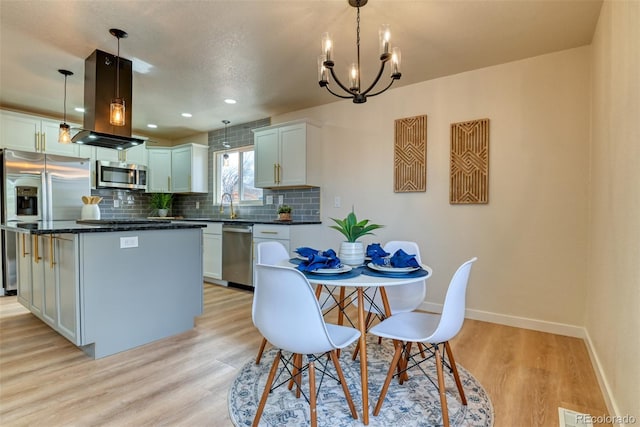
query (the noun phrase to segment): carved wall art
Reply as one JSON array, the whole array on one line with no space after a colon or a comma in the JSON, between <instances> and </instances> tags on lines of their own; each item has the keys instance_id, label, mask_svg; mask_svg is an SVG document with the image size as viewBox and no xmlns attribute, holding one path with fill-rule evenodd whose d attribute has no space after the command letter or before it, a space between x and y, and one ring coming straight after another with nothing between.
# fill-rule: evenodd
<instances>
[{"instance_id":1,"label":"carved wall art","mask_svg":"<svg viewBox=\"0 0 640 427\"><path fill-rule=\"evenodd\" d=\"M489 141L489 118L471 121L451 124L450 184L450 204L488 204Z\"/></svg>"},{"instance_id":2,"label":"carved wall art","mask_svg":"<svg viewBox=\"0 0 640 427\"><path fill-rule=\"evenodd\" d=\"M394 192L422 192L426 191L426 171L427 149L427 115L399 119L395 120L394 166Z\"/></svg>"}]
</instances>

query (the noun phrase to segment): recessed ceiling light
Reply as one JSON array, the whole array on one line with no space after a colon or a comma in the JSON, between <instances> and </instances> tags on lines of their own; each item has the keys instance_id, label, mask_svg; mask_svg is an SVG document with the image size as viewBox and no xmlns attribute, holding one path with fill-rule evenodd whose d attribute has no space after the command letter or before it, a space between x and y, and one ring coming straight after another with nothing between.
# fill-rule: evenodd
<instances>
[{"instance_id":1,"label":"recessed ceiling light","mask_svg":"<svg viewBox=\"0 0 640 427\"><path fill-rule=\"evenodd\" d=\"M74 110L78 112L85 112L85 109L81 107L75 107Z\"/></svg>"},{"instance_id":2,"label":"recessed ceiling light","mask_svg":"<svg viewBox=\"0 0 640 427\"><path fill-rule=\"evenodd\" d=\"M152 123L148 124L147 125L148 128L152 128L154 129L158 127L156 124L150 124Z\"/></svg>"},{"instance_id":3,"label":"recessed ceiling light","mask_svg":"<svg viewBox=\"0 0 640 427\"><path fill-rule=\"evenodd\" d=\"M230 104L236 104L236 100L228 98L224 100L225 103Z\"/></svg>"},{"instance_id":4,"label":"recessed ceiling light","mask_svg":"<svg viewBox=\"0 0 640 427\"><path fill-rule=\"evenodd\" d=\"M182 117L191 118L192 116L192 114L190 113L182 113L181 115Z\"/></svg>"}]
</instances>

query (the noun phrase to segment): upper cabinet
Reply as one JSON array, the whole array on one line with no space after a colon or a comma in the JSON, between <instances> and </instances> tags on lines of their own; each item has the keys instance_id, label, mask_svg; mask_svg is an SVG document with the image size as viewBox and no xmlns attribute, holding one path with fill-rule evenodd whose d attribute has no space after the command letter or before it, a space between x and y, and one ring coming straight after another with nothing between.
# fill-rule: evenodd
<instances>
[{"instance_id":1,"label":"upper cabinet","mask_svg":"<svg viewBox=\"0 0 640 427\"><path fill-rule=\"evenodd\" d=\"M0 147L12 148L25 151L48 153L75 157L79 155L79 147L75 144L61 144L57 142L60 122L39 117L18 113L6 111L0 111L1 128L0 141ZM72 128L80 126L69 123Z\"/></svg>"},{"instance_id":2,"label":"upper cabinet","mask_svg":"<svg viewBox=\"0 0 640 427\"><path fill-rule=\"evenodd\" d=\"M148 192L193 193L208 193L208 146L196 144L185 144L180 146L159 148L153 147L148 147L148 163L149 173Z\"/></svg>"},{"instance_id":3,"label":"upper cabinet","mask_svg":"<svg viewBox=\"0 0 640 427\"><path fill-rule=\"evenodd\" d=\"M254 130L255 170L255 186L261 188L305 187L319 186L321 181L320 157L320 129L311 123L300 121L265 127Z\"/></svg>"}]
</instances>

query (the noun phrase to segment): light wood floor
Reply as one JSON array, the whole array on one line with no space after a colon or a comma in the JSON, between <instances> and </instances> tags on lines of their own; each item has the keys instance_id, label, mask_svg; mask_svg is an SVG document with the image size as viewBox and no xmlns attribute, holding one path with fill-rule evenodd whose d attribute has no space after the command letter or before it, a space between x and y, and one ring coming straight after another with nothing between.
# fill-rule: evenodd
<instances>
[{"instance_id":1,"label":"light wood floor","mask_svg":"<svg viewBox=\"0 0 640 427\"><path fill-rule=\"evenodd\" d=\"M205 284L205 309L192 331L99 360L91 359L23 308L14 297L0 297L0 426L231 426L227 408L227 390L240 367L255 355L261 338L251 323L252 293L245 291ZM493 401L496 427L533 426L558 426L558 406L599 415L606 414L606 408L583 342L578 339L468 320L452 345L456 359L482 383Z\"/></svg>"}]
</instances>

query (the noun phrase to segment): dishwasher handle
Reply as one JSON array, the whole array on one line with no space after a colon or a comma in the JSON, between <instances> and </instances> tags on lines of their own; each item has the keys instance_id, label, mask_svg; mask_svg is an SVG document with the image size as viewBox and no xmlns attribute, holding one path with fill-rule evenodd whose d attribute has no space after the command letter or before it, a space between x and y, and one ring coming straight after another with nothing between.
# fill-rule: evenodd
<instances>
[{"instance_id":1,"label":"dishwasher handle","mask_svg":"<svg viewBox=\"0 0 640 427\"><path fill-rule=\"evenodd\" d=\"M241 233L245 233L249 234L252 233L252 227L250 226L223 226L223 232Z\"/></svg>"}]
</instances>

